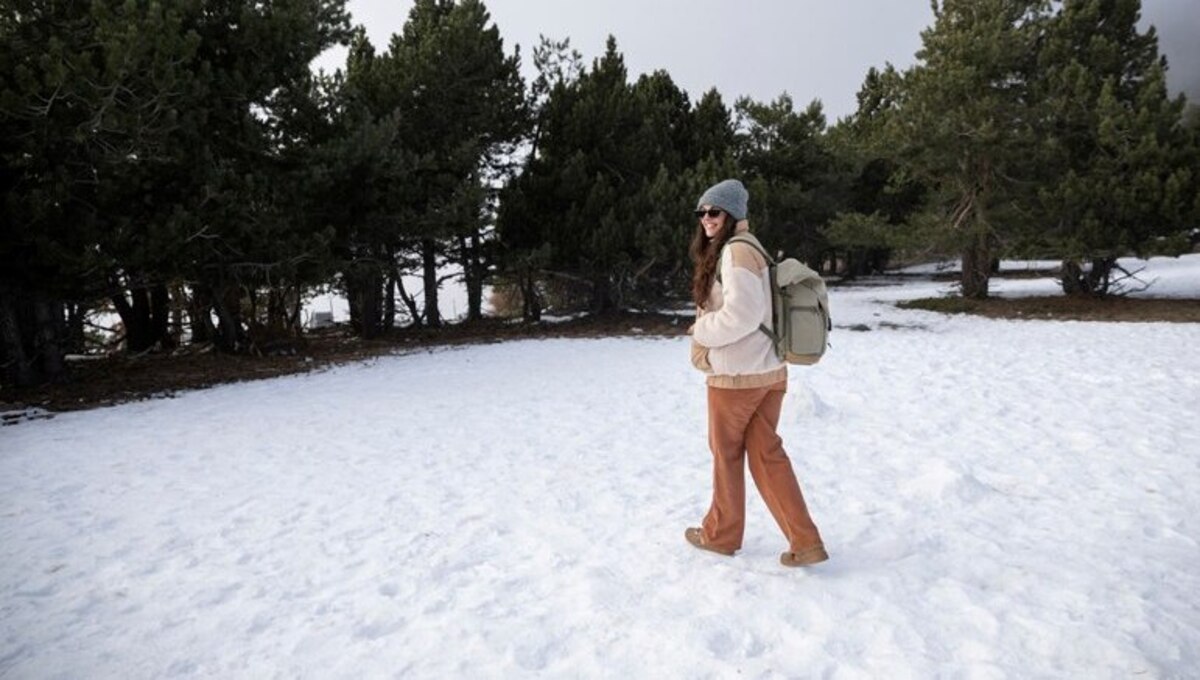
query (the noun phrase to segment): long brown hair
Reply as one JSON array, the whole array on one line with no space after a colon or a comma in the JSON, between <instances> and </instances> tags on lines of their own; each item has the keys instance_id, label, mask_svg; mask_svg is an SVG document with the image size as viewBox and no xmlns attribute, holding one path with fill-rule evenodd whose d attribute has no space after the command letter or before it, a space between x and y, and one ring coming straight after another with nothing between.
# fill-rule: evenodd
<instances>
[{"instance_id":1,"label":"long brown hair","mask_svg":"<svg viewBox=\"0 0 1200 680\"><path fill-rule=\"evenodd\" d=\"M712 239L708 238L702 224L698 224L689 248L689 252L693 264L692 291L693 300L697 306L702 308L706 306L717 271L718 262L722 248L733 234L736 222L729 213L725 211L721 228Z\"/></svg>"}]
</instances>

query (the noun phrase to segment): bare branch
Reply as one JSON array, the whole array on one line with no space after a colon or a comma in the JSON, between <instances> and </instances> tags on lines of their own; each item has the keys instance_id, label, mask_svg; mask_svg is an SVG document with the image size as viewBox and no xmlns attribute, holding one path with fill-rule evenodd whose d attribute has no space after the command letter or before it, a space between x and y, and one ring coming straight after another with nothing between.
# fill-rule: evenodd
<instances>
[{"instance_id":1,"label":"bare branch","mask_svg":"<svg viewBox=\"0 0 1200 680\"><path fill-rule=\"evenodd\" d=\"M1134 293L1138 293L1146 291L1154 285L1158 279L1154 279L1146 282L1137 276L1146 268L1144 266L1132 272L1115 262L1112 269L1122 272L1124 276L1112 279L1109 284L1115 295L1124 296ZM1131 279L1133 280L1142 285L1136 288L1127 287L1122 282Z\"/></svg>"}]
</instances>

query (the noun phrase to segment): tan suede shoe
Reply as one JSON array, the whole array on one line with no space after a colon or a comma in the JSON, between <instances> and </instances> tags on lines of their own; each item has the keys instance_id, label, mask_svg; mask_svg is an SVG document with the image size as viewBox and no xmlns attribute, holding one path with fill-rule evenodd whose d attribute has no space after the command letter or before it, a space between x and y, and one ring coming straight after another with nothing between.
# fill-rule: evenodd
<instances>
[{"instance_id":1,"label":"tan suede shoe","mask_svg":"<svg viewBox=\"0 0 1200 680\"><path fill-rule=\"evenodd\" d=\"M830 558L823 545L819 544L796 552L785 552L781 554L780 561L784 566L793 567L807 566L823 562Z\"/></svg>"},{"instance_id":2,"label":"tan suede shoe","mask_svg":"<svg viewBox=\"0 0 1200 680\"><path fill-rule=\"evenodd\" d=\"M727 556L732 556L735 551L717 548L706 543L703 532L701 528L692 527L685 530L685 538L689 543L698 548Z\"/></svg>"}]
</instances>

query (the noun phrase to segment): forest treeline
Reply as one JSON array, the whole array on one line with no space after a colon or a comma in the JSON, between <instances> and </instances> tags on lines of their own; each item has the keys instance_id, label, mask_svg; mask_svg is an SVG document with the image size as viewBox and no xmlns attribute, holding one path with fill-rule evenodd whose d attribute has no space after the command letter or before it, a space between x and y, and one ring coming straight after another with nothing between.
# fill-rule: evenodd
<instances>
[{"instance_id":1,"label":"forest treeline","mask_svg":"<svg viewBox=\"0 0 1200 680\"><path fill-rule=\"evenodd\" d=\"M228 353L255 352L303 333L302 305L317 290L335 290L350 300L352 329L368 339L400 325L440 326L438 292L444 271L459 272L468 294L468 321L482 318L486 286L503 292L507 307L532 322L545 311L573 305L597 312L655 306L686 299L693 202L706 186L725 177L740 176L751 190L751 219L763 242L837 276L877 272L897 257L961 256L963 296L986 297L995 262L1002 256L1061 260L1066 293L1104 296L1119 288L1118 256L1184 253L1200 224L1200 150L1197 108L1168 93L1155 32L1139 30L1140 0L940 0L911 68L883 65L863 75L856 113L831 124L817 99L801 107L785 93L773 101L726 100L714 89L693 98L664 72L630 75L614 38L590 65L564 40L545 39L531 51L537 77L524 81L519 58L479 0L419 0L387 46L372 45L339 0L95 0L91 2L5 0L0 15L0 181L4 194L0 258L0 371L5 384L29 385L63 376L65 355L87 351L90 313L108 307L120 315L125 351L142 352L204 342ZM333 74L311 73L311 60L338 43L349 47L346 64ZM403 285L414 274L424 282L417 291Z\"/></svg>"}]
</instances>

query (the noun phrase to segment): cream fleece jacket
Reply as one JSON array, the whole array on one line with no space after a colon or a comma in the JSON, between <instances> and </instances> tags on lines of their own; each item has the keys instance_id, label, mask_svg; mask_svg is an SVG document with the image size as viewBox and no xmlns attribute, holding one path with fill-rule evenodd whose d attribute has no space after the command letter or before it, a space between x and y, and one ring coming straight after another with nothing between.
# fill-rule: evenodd
<instances>
[{"instance_id":1,"label":"cream fleece jacket","mask_svg":"<svg viewBox=\"0 0 1200 680\"><path fill-rule=\"evenodd\" d=\"M771 294L768 269L762 256L749 244L734 243L724 249L720 263L721 281L714 281L706 309L700 309L693 330L693 340L707 350L708 384L715 387L734 388L756 388L774 384L787 378L786 364L777 357L771 339L759 330L759 324L772 324Z\"/></svg>"}]
</instances>

